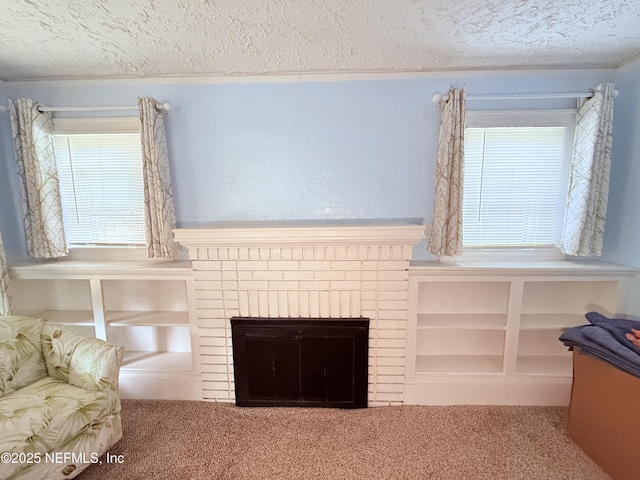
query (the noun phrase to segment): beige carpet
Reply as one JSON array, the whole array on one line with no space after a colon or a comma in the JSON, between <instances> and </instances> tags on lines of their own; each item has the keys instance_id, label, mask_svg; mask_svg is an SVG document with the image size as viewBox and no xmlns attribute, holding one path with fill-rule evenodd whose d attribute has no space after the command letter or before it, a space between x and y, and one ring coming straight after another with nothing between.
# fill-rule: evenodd
<instances>
[{"instance_id":1,"label":"beige carpet","mask_svg":"<svg viewBox=\"0 0 640 480\"><path fill-rule=\"evenodd\" d=\"M589 480L609 478L564 434L568 409L557 407L509 407L485 406L421 407L417 406L383 407L355 410L286 408L239 408L232 405L203 402L125 400L123 404L124 438L109 451L113 455L123 455L124 464L93 465L80 475L80 480L101 479L328 479L443 479L496 480L527 479Z\"/></svg>"}]
</instances>

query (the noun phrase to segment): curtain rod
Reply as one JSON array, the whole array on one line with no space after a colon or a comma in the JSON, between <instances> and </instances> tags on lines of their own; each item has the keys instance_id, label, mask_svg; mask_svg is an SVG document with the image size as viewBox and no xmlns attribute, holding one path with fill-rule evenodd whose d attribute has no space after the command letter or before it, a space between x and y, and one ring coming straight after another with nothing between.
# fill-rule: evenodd
<instances>
[{"instance_id":1,"label":"curtain rod","mask_svg":"<svg viewBox=\"0 0 640 480\"><path fill-rule=\"evenodd\" d=\"M521 94L508 94L496 95L492 94L484 95L467 95L465 100L514 100L518 99L522 100L541 99L551 99L574 98L589 98L593 96L593 91L589 91L585 92L559 93ZM438 103L442 98L442 94L436 92L432 97L433 103ZM618 90L614 90L614 97L618 95Z\"/></svg>"},{"instance_id":2,"label":"curtain rod","mask_svg":"<svg viewBox=\"0 0 640 480\"><path fill-rule=\"evenodd\" d=\"M83 107L52 107L43 105L38 108L40 112L69 112L92 111L107 111L130 110L138 110L139 106L105 106ZM165 102L160 105L161 110L169 111L173 108L171 102ZM0 111L8 111L10 107L6 106L0 106Z\"/></svg>"}]
</instances>

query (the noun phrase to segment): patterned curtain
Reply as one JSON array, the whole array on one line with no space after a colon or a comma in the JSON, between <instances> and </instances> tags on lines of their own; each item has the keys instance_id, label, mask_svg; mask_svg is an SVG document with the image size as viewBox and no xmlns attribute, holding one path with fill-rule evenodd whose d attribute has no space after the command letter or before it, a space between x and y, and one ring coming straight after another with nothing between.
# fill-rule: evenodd
<instances>
[{"instance_id":1,"label":"patterned curtain","mask_svg":"<svg viewBox=\"0 0 640 480\"><path fill-rule=\"evenodd\" d=\"M429 242L427 248L430 253L440 256L449 256L462 254L462 192L464 149L465 108L465 93L463 89L451 88L443 98L440 103L441 112L434 206L433 218Z\"/></svg>"},{"instance_id":2,"label":"patterned curtain","mask_svg":"<svg viewBox=\"0 0 640 480\"><path fill-rule=\"evenodd\" d=\"M613 112L614 86L607 83L596 86L593 97L586 99L581 99L578 104L578 109L568 196L561 242L561 251L567 255L587 256L601 256L602 250L609 186L609 178L611 159Z\"/></svg>"},{"instance_id":3,"label":"patterned curtain","mask_svg":"<svg viewBox=\"0 0 640 480\"><path fill-rule=\"evenodd\" d=\"M176 223L170 177L168 151L162 109L161 105L150 97L138 98L141 127L145 205L146 242L148 257L172 258L176 256L177 247L173 239L173 233Z\"/></svg>"},{"instance_id":4,"label":"patterned curtain","mask_svg":"<svg viewBox=\"0 0 640 480\"><path fill-rule=\"evenodd\" d=\"M0 236L0 316L11 315L11 298L8 293L9 279L5 253L1 233Z\"/></svg>"},{"instance_id":5,"label":"patterned curtain","mask_svg":"<svg viewBox=\"0 0 640 480\"><path fill-rule=\"evenodd\" d=\"M30 256L42 258L57 258L68 254L65 238L53 140L51 133L51 114L38 111L38 104L32 100L23 98L15 101L9 101L12 132L17 161L27 246L27 251Z\"/></svg>"}]
</instances>

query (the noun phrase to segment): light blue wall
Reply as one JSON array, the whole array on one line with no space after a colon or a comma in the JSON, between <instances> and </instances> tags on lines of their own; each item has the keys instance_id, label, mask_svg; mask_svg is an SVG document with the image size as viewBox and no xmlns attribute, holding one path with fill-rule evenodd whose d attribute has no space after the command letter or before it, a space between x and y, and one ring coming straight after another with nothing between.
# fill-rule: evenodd
<instances>
[{"instance_id":1,"label":"light blue wall","mask_svg":"<svg viewBox=\"0 0 640 480\"><path fill-rule=\"evenodd\" d=\"M640 267L640 68L640 59L619 69L615 83L620 92L615 102L614 115L614 144L612 158L610 190L605 234L606 248L604 253L609 260Z\"/></svg>"},{"instance_id":2,"label":"light blue wall","mask_svg":"<svg viewBox=\"0 0 640 480\"><path fill-rule=\"evenodd\" d=\"M610 261L640 268L640 59L618 69L615 82L620 93L615 102L614 117L614 139L611 170L610 189L605 236L604 258ZM628 310L640 318L640 277L633 284Z\"/></svg>"},{"instance_id":3,"label":"light blue wall","mask_svg":"<svg viewBox=\"0 0 640 480\"><path fill-rule=\"evenodd\" d=\"M7 111L0 111L0 230L2 234L4 246L7 253L8 261L22 260L26 258L26 249L24 239L24 230L22 226L22 216L20 212L19 193L16 170L15 157L12 143L9 116ZM0 105L6 106L11 95L9 87L0 82Z\"/></svg>"},{"instance_id":4,"label":"light blue wall","mask_svg":"<svg viewBox=\"0 0 640 480\"><path fill-rule=\"evenodd\" d=\"M307 82L218 83L137 81L24 83L11 85L9 94L13 98L28 96L46 104L57 106L134 105L137 97L148 95L174 105L167 122L177 220L180 226L220 221L423 218L429 223L433 204L434 176L439 114L431 99L433 92L446 92L451 85L464 87L469 95L487 93L569 92L585 90L601 82L614 80L615 70L539 70L439 74L403 79ZM0 226L14 231L21 228L17 204L0 207ZM20 233L11 232L7 250L10 258L17 259L25 256ZM510 101L500 105L469 101L468 109L521 107L523 102ZM571 107L571 101L526 102L531 108ZM1 151L4 170L15 171L14 160ZM8 121L4 112L0 118L0 134L6 138ZM428 258L422 247L414 250L414 258Z\"/></svg>"}]
</instances>

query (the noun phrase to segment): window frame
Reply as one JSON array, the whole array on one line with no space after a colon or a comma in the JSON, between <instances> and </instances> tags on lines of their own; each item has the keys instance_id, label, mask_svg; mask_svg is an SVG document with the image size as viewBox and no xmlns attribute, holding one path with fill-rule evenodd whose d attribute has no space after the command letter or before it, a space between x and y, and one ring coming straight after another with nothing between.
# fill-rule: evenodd
<instances>
[{"instance_id":1,"label":"window frame","mask_svg":"<svg viewBox=\"0 0 640 480\"><path fill-rule=\"evenodd\" d=\"M541 110L527 110L470 110L466 112L465 128L520 127L563 127L567 128L565 136L565 158L563 164L563 183L568 189L576 119L576 109L563 109ZM564 260L565 256L560 250L559 245L541 246L519 246L515 245L503 246L467 246L463 245L463 254L449 258L459 261L490 261L501 262L524 261L551 261Z\"/></svg>"},{"instance_id":2,"label":"window frame","mask_svg":"<svg viewBox=\"0 0 640 480\"><path fill-rule=\"evenodd\" d=\"M53 118L51 135L80 134L140 134L139 118L135 116L122 116L120 117L70 117ZM92 245L68 244L69 254L69 260L94 260L98 259L111 260L141 260L146 259L146 246L142 244L98 244Z\"/></svg>"}]
</instances>

